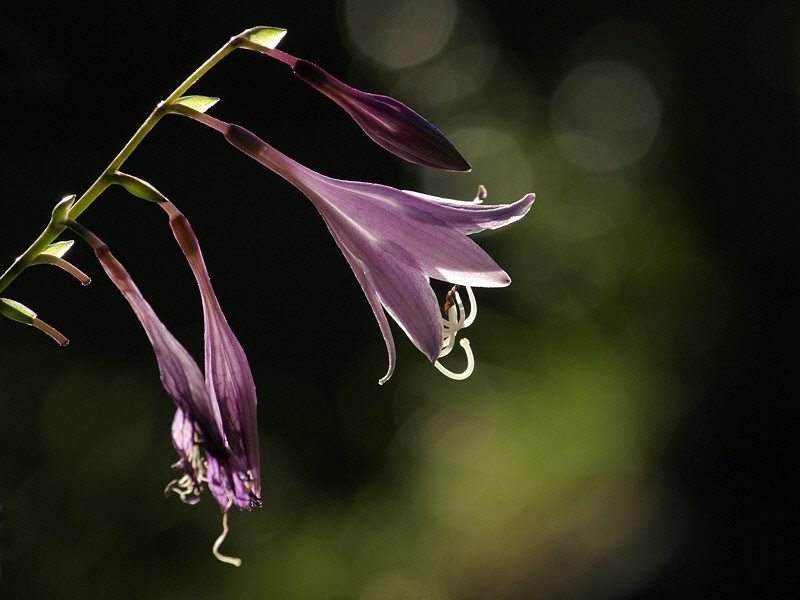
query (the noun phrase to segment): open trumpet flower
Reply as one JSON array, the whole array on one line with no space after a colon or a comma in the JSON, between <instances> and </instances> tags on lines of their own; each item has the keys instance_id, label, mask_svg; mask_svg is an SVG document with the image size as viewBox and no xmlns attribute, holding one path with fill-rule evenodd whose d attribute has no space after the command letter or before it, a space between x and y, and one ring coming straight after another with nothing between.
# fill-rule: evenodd
<instances>
[{"instance_id":1,"label":"open trumpet flower","mask_svg":"<svg viewBox=\"0 0 800 600\"><path fill-rule=\"evenodd\" d=\"M511 279L468 235L505 226L523 217L534 202L535 194L528 194L513 204L487 205L481 203L487 194L482 187L474 202L458 201L394 188L378 184L334 179L315 172L286 156L246 129L183 106L177 106L175 112L192 118L222 133L229 143L285 179L305 194L316 207L359 282L373 310L386 344L389 357L388 371L379 383L385 382L393 373L396 361L396 351L386 312L397 322L412 342L435 364L448 337L455 337L457 329L452 328L446 333L436 297L430 283L431 278L462 286L483 287L505 287Z\"/></svg>"}]
</instances>

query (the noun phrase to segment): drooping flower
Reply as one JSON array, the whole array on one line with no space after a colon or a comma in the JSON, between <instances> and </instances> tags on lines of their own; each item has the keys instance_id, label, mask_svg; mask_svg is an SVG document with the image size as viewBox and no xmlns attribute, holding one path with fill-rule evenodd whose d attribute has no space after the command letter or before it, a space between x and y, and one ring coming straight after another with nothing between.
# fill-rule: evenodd
<instances>
[{"instance_id":1,"label":"drooping flower","mask_svg":"<svg viewBox=\"0 0 800 600\"><path fill-rule=\"evenodd\" d=\"M207 362L205 379L195 360L160 320L122 265L102 241L80 224L72 221L68 225L83 237L92 247L105 272L127 300L142 325L155 353L164 389L176 404L177 409L172 428L173 442L181 460L175 465L183 469L184 475L167 485L167 492L174 491L188 504L198 503L204 482L208 484L211 493L224 513L234 504L241 509L261 506L257 436L254 443L251 439L255 426L255 392L249 367L243 353L232 351L227 360L236 367L228 366L227 372L209 363L220 360L218 355L232 350L234 344L222 323L225 319L218 307L212 308L213 291L210 286L202 293L212 315L206 328ZM237 412L230 406L238 402L247 407ZM177 227L185 238L194 238L183 230L189 224ZM219 377L231 379L222 385L211 381ZM192 259L202 263L198 248ZM244 401L237 393L245 395Z\"/></svg>"},{"instance_id":2,"label":"drooping flower","mask_svg":"<svg viewBox=\"0 0 800 600\"><path fill-rule=\"evenodd\" d=\"M299 78L335 102L350 115L369 137L386 150L407 161L424 166L440 169L458 171L468 171L472 168L441 131L406 105L391 97L363 92L348 85L334 77L312 62L297 58L274 48L258 47L259 51L288 65Z\"/></svg>"},{"instance_id":3,"label":"drooping flower","mask_svg":"<svg viewBox=\"0 0 800 600\"><path fill-rule=\"evenodd\" d=\"M163 202L159 205L168 213L174 235L186 257L200 289L204 316L206 384L220 411L222 426L231 454L227 465L210 462L207 475L210 490L219 504L232 503L241 509L261 506L260 493L260 457L256 414L257 402L255 385L245 353L224 315L214 292L197 239L187 219L171 202Z\"/></svg>"},{"instance_id":4,"label":"drooping flower","mask_svg":"<svg viewBox=\"0 0 800 600\"><path fill-rule=\"evenodd\" d=\"M510 284L510 277L467 235L490 229L497 229L518 220L526 214L535 198L531 193L514 203L502 205L484 205L480 203L486 195L482 187L476 202L457 201L370 183L339 180L322 175L290 159L244 128L183 107L176 107L176 112L189 116L221 132L229 143L281 176L305 194L318 210L348 262L369 301L384 338L389 356L389 371L379 382L384 383L393 373L396 355L392 334L384 309L400 326L415 345L434 363L452 349L457 331L471 323L474 316L466 317L458 291L454 290L446 311L448 319L441 318L436 296L429 282L431 278L467 287L474 314L474 296L469 287L502 287ZM471 363L469 346L463 342Z\"/></svg>"}]
</instances>

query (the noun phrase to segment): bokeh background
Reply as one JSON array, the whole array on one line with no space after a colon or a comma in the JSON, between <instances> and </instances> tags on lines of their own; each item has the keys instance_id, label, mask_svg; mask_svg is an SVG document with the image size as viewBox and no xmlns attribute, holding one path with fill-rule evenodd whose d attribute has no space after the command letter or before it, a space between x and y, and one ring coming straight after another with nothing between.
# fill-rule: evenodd
<instances>
[{"instance_id":1,"label":"bokeh background","mask_svg":"<svg viewBox=\"0 0 800 600\"><path fill-rule=\"evenodd\" d=\"M187 214L200 238L220 300L250 357L260 394L264 508L233 516L224 551L244 558L240 570L217 562L210 553L222 523L209 497L193 508L162 495L176 457L168 435L173 408L158 382L156 365L140 326L85 247L75 246L69 257L96 278L86 289L55 269L32 268L6 290L72 339L65 350L33 330L5 320L0 328L0 598L115 598L438 599L797 597L796 421L787 408L798 396L789 379L797 364L784 344L797 330L794 310L800 32L797 3L752 1L720 6L698 2L517 3L450 0L343 0L336 2L4 2L0 6L1 255L4 269L41 231L56 200L87 188L160 99L234 33L262 23L289 29L281 48L313 61L361 89L397 96L439 125L474 166L470 174L438 173L402 164L370 143L339 109L300 82L281 64L245 51L227 58L193 90L223 98L213 113L245 125L288 154L322 173L470 200L484 183L491 202L510 202L533 190L538 199L526 220L477 239L514 278L509 289L479 291L480 317L469 332L479 367L466 383L444 380L398 331L399 367L390 383L377 386L387 362L379 330L349 268L310 203L298 192L197 125L177 118L164 120L124 168L157 186ZM82 218L120 257L162 318L198 357L202 352L202 318L196 288L159 209L111 189Z\"/></svg>"}]
</instances>

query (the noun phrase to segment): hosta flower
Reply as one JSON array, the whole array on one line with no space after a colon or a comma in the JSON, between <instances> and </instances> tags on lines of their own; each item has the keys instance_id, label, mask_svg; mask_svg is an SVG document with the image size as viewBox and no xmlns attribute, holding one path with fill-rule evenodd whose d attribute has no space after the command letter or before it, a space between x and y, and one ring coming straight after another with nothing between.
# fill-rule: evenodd
<instances>
[{"instance_id":1,"label":"hosta flower","mask_svg":"<svg viewBox=\"0 0 800 600\"><path fill-rule=\"evenodd\" d=\"M207 483L212 494L224 513L233 505L243 509L261 506L258 453L255 419L255 391L247 360L224 319L209 284L200 287L206 313L206 373L205 378L194 359L159 319L125 269L103 242L79 224L71 221L70 226L90 243L105 272L127 300L142 325L155 353L163 386L176 405L177 409L172 428L173 442L181 459L177 465L183 469L184 475L169 484L166 491L175 491L185 503L198 503L203 484ZM205 270L196 240L182 215L170 206L171 221L198 279Z\"/></svg>"},{"instance_id":2,"label":"hosta flower","mask_svg":"<svg viewBox=\"0 0 800 600\"><path fill-rule=\"evenodd\" d=\"M356 89L337 79L312 62L297 58L277 49L264 48L259 51L289 65L297 76L335 102L348 113L371 139L388 151L412 163L439 169L459 171L469 171L471 167L444 135L433 125L407 106L391 97L367 93Z\"/></svg>"},{"instance_id":3,"label":"hosta flower","mask_svg":"<svg viewBox=\"0 0 800 600\"><path fill-rule=\"evenodd\" d=\"M224 316L211 284L197 239L188 221L172 203L164 201L161 205L169 215L171 228L188 261L200 289L204 315L206 384L210 394L216 401L220 413L223 432L231 454L226 463L209 461L207 475L209 487L220 506L231 502L242 510L260 506L260 464L258 434L256 414L257 404L255 385L245 353Z\"/></svg>"},{"instance_id":4,"label":"hosta flower","mask_svg":"<svg viewBox=\"0 0 800 600\"><path fill-rule=\"evenodd\" d=\"M435 294L429 282L431 278L467 287L473 314L475 308L474 297L469 287L501 287L510 284L510 277L467 235L490 229L496 229L518 220L527 213L534 200L534 194L528 194L515 203L495 206L479 204L485 195L483 188L475 202L457 201L370 183L338 180L319 174L284 155L244 128L183 107L177 107L176 112L189 116L223 133L228 142L290 182L306 195L318 210L361 285L379 324L389 355L389 368L381 383L390 378L395 366L396 352L386 312L396 321L415 345L434 363L452 349L457 331L470 324L475 315L465 316L462 301L456 289L452 291L446 319L442 318ZM471 357L468 345L463 340L470 364Z\"/></svg>"}]
</instances>

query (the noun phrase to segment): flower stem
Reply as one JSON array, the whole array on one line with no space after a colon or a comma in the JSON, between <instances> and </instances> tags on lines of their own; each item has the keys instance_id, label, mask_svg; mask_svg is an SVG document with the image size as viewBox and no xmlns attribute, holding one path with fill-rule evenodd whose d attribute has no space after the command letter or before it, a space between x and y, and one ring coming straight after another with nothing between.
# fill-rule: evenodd
<instances>
[{"instance_id":1,"label":"flower stem","mask_svg":"<svg viewBox=\"0 0 800 600\"><path fill-rule=\"evenodd\" d=\"M232 51L242 46L244 42L244 33L232 38L200 66L175 89L164 101L160 102L118 154L93 184L70 207L68 217L74 220L88 208L113 182L114 175L165 114L169 114L169 107L182 96L205 74ZM51 244L64 229L64 224L51 222L33 243L0 277L0 291L4 290L47 246Z\"/></svg>"}]
</instances>

